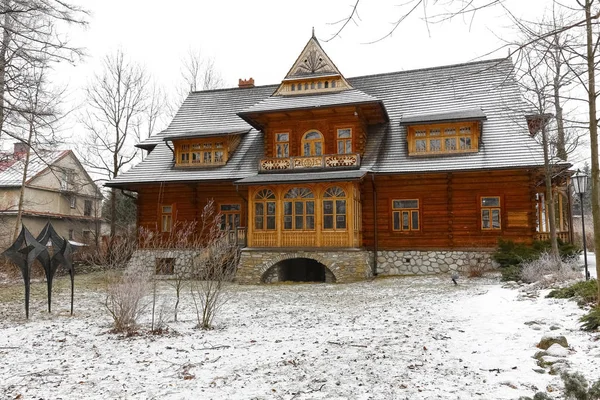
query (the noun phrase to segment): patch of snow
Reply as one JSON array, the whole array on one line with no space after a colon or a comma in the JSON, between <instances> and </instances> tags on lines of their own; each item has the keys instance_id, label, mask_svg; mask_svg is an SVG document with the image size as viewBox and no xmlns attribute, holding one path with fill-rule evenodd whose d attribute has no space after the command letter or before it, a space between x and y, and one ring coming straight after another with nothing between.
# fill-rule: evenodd
<instances>
[{"instance_id":1,"label":"patch of snow","mask_svg":"<svg viewBox=\"0 0 600 400\"><path fill-rule=\"evenodd\" d=\"M53 299L54 314L47 314L43 286L32 294L31 317L27 322L20 302L0 303L0 393L8 398L65 398L284 399L511 399L533 395L536 391L563 387L559 377L540 373L533 355L539 350L535 347L545 333L565 335L573 352L567 356L571 370L581 372L589 379L600 377L600 360L593 334L579 330L578 318L585 313L572 301L521 296L518 289L503 288L496 278L462 279L456 287L447 277L409 277L382 279L352 284L311 284L247 286L227 285L226 290L230 299L216 317L214 331L195 330L196 316L189 293L182 299L178 323L168 321L169 334L157 336L146 334L151 316L146 314L140 336L126 337L109 333L111 321L103 305L104 293L76 290L75 317L68 316L69 298L68 283L58 284ZM174 305L174 289L165 282L159 282L159 304ZM543 331L534 330L525 324L531 321ZM560 399L560 389L548 394ZM559 326L560 330L550 331L549 326Z\"/></svg>"}]
</instances>

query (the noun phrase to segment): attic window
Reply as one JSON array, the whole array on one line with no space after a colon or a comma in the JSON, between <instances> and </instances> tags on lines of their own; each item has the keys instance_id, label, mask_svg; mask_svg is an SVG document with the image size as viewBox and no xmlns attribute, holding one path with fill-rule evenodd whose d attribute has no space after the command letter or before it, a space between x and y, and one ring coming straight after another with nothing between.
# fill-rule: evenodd
<instances>
[{"instance_id":1,"label":"attic window","mask_svg":"<svg viewBox=\"0 0 600 400\"><path fill-rule=\"evenodd\" d=\"M478 151L479 131L479 122L470 121L469 122L447 123L424 125L413 125L407 127L408 131L407 138L409 151L409 155L424 155L475 152Z\"/></svg>"},{"instance_id":2,"label":"attic window","mask_svg":"<svg viewBox=\"0 0 600 400\"><path fill-rule=\"evenodd\" d=\"M175 143L176 157L176 166L201 166L222 165L226 163L228 158L228 150L223 139L219 138L220 139L211 139L191 140L181 143Z\"/></svg>"}]
</instances>

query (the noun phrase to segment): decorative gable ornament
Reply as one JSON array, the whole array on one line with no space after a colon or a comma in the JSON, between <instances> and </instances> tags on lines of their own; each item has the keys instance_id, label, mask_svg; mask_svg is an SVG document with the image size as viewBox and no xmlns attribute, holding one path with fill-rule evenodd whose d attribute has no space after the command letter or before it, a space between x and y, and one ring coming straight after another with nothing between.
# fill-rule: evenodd
<instances>
[{"instance_id":1,"label":"decorative gable ornament","mask_svg":"<svg viewBox=\"0 0 600 400\"><path fill-rule=\"evenodd\" d=\"M320 93L335 92L352 89L352 87L346 80L332 61L320 45L313 32L312 36L287 74L273 96L288 95L296 95Z\"/></svg>"}]
</instances>

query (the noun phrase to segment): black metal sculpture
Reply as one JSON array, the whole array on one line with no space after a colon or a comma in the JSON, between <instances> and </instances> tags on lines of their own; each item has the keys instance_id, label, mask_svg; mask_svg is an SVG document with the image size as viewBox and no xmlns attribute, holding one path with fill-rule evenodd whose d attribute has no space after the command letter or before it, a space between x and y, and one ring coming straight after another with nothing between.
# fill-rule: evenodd
<instances>
[{"instance_id":1,"label":"black metal sculpture","mask_svg":"<svg viewBox=\"0 0 600 400\"><path fill-rule=\"evenodd\" d=\"M40 261L46 275L48 295L48 311L51 312L51 296L53 279L57 269L61 264L69 272L71 279L71 316L73 312L74 288L74 270L72 260L72 251L70 243L65 239L60 237L49 222L48 222L36 240L23 224L20 234L12 245L2 253L2 254L20 268L23 277L25 288L25 304L26 318L29 318L30 283L31 277L31 267L36 259ZM52 253L51 255L48 250L47 244L51 244Z\"/></svg>"},{"instance_id":2,"label":"black metal sculpture","mask_svg":"<svg viewBox=\"0 0 600 400\"><path fill-rule=\"evenodd\" d=\"M69 241L60 237L51 224L48 222L37 237L37 241L46 247L47 251L39 254L38 258L45 272L47 282L48 302L48 312L51 312L51 307L52 285L54 276L59 266L62 265L69 272L71 280L71 316L73 313L74 287L74 273L72 259L72 250ZM52 249L52 254L48 251Z\"/></svg>"}]
</instances>

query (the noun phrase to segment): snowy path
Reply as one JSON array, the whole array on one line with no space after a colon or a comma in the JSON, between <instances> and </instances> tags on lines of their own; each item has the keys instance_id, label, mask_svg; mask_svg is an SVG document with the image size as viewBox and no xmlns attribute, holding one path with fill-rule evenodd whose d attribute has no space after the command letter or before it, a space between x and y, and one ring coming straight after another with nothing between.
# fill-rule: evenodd
<instances>
[{"instance_id":1,"label":"snowy path","mask_svg":"<svg viewBox=\"0 0 600 400\"><path fill-rule=\"evenodd\" d=\"M496 279L462 279L456 288L446 277L411 277L386 279L347 285L315 284L229 287L231 298L216 321L217 329L207 332L194 329L195 317L191 302L185 298L178 323L169 323L172 334L165 336L137 336L126 338L107 333L110 321L102 306L102 293L87 292L78 295L75 318L66 312L67 294L65 290L56 295L54 316L44 314L44 296L38 293L30 322L22 319L22 306L18 303L0 303L0 398L43 399L118 399L516 399L521 395L533 395L534 389L561 388L559 377L535 373L535 343L554 326L567 337L573 351L568 357L573 369L584 373L588 378L600 376L600 352L594 335L579 331L577 320L583 313L574 302L537 297L532 299L515 289L502 288ZM162 298L172 302L172 288L165 285Z\"/></svg>"}]
</instances>

